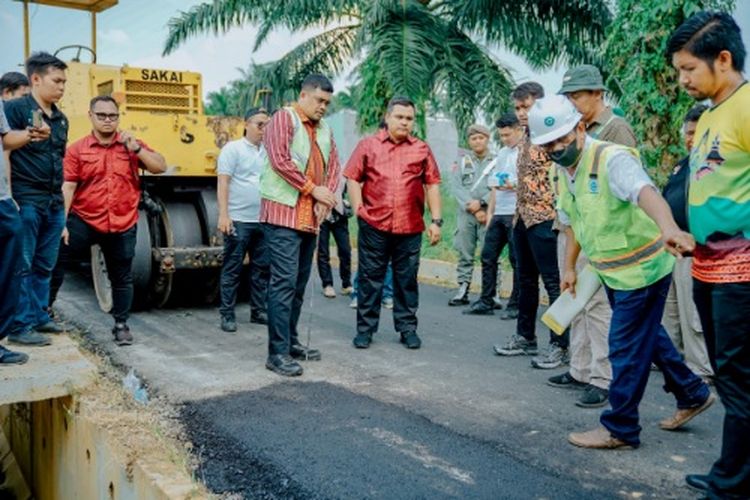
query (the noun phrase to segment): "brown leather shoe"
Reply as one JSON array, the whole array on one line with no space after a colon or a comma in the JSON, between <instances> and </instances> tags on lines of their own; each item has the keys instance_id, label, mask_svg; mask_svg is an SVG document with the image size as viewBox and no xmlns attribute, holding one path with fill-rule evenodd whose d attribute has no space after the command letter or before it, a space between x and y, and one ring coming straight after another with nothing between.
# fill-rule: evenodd
<instances>
[{"instance_id":1,"label":"brown leather shoe","mask_svg":"<svg viewBox=\"0 0 750 500\"><path fill-rule=\"evenodd\" d=\"M678 409L673 416L660 421L659 425L662 430L674 430L678 429L695 417L710 407L716 401L716 397L712 392L702 405L694 408L682 409Z\"/></svg>"},{"instance_id":2,"label":"brown leather shoe","mask_svg":"<svg viewBox=\"0 0 750 500\"><path fill-rule=\"evenodd\" d=\"M572 444L579 447L593 449L612 449L623 448L632 449L632 446L619 439L612 436L608 430L604 427L600 427L589 431L577 433L570 433L567 440Z\"/></svg>"}]
</instances>

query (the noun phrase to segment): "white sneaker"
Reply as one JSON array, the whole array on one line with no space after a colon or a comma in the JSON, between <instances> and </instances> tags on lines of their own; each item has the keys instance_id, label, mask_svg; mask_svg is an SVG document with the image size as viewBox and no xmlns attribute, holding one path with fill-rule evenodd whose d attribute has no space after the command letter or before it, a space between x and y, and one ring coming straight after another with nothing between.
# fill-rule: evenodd
<instances>
[{"instance_id":1,"label":"white sneaker","mask_svg":"<svg viewBox=\"0 0 750 500\"><path fill-rule=\"evenodd\" d=\"M357 297L354 297L351 301L349 305L350 308L356 309L358 306L358 302Z\"/></svg>"},{"instance_id":2,"label":"white sneaker","mask_svg":"<svg viewBox=\"0 0 750 500\"><path fill-rule=\"evenodd\" d=\"M336 294L334 289L333 286L327 286L323 288L323 295L327 298L331 298L331 299L336 297Z\"/></svg>"},{"instance_id":3,"label":"white sneaker","mask_svg":"<svg viewBox=\"0 0 750 500\"><path fill-rule=\"evenodd\" d=\"M382 306L386 308L387 309L393 309L394 305L394 301L393 298L387 297L389 298L384 298L382 301Z\"/></svg>"}]
</instances>

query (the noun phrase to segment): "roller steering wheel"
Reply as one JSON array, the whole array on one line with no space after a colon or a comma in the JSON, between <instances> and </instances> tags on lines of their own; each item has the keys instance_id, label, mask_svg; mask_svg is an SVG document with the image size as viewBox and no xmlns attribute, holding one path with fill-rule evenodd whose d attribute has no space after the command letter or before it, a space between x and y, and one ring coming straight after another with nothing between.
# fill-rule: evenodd
<instances>
[{"instance_id":1,"label":"roller steering wheel","mask_svg":"<svg viewBox=\"0 0 750 500\"><path fill-rule=\"evenodd\" d=\"M75 62L80 62L81 52L84 51L88 52L91 56L92 59L91 64L95 64L97 60L97 56L95 51L88 46L80 45L68 45L59 48L55 51L53 55L57 56L60 52L73 49L77 49L76 56L70 61Z\"/></svg>"}]
</instances>

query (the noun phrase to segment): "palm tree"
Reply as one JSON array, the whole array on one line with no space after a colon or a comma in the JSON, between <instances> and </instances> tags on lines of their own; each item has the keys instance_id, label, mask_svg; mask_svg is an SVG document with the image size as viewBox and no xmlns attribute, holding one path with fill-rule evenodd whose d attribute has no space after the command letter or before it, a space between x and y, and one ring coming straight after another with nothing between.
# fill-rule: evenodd
<instances>
[{"instance_id":1,"label":"palm tree","mask_svg":"<svg viewBox=\"0 0 750 500\"><path fill-rule=\"evenodd\" d=\"M422 129L428 102L432 102L453 117L460 129L474 121L478 109L490 120L507 108L513 81L510 70L492 56L488 49L502 46L521 56L534 68L545 68L558 63L590 60L589 53L603 43L605 30L611 19L608 0L214 0L196 6L170 20L164 55L172 52L189 37L206 32L220 33L244 24L257 24L259 29L253 50L257 49L274 29L286 28L292 31L323 27L324 31L295 47L266 69L267 84L279 95L295 90L306 75L313 72L336 76L357 60L355 99L362 129L376 127L388 98L395 94L407 95L416 101Z\"/></svg>"}]
</instances>

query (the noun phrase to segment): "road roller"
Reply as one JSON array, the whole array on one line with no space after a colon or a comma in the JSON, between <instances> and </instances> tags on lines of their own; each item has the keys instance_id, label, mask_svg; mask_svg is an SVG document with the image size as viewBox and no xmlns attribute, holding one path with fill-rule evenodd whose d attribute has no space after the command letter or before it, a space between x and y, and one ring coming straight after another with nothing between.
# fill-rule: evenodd
<instances>
[{"instance_id":1,"label":"road roller","mask_svg":"<svg viewBox=\"0 0 750 500\"><path fill-rule=\"evenodd\" d=\"M90 133L91 127L87 114L90 99L98 95L111 95L120 105L120 129L129 131L165 157L168 171L161 175L140 174L142 193L137 226L137 241L133 269L135 291L134 308L162 307L171 304L211 303L217 298L223 245L222 234L217 230L216 163L220 148L229 141L242 136L243 120L239 117L217 117L204 115L201 74L189 71L104 65L98 62L96 56L96 14L117 6L118 0L20 0L24 7L25 57L30 53L29 26L29 3L88 11L91 22L91 46L72 45L60 48L54 53L68 64L66 92L59 106L69 119L69 144ZM80 257L90 262L93 285L100 307L106 312L112 307L111 291L103 256L98 246L93 246L89 255Z\"/></svg>"}]
</instances>

